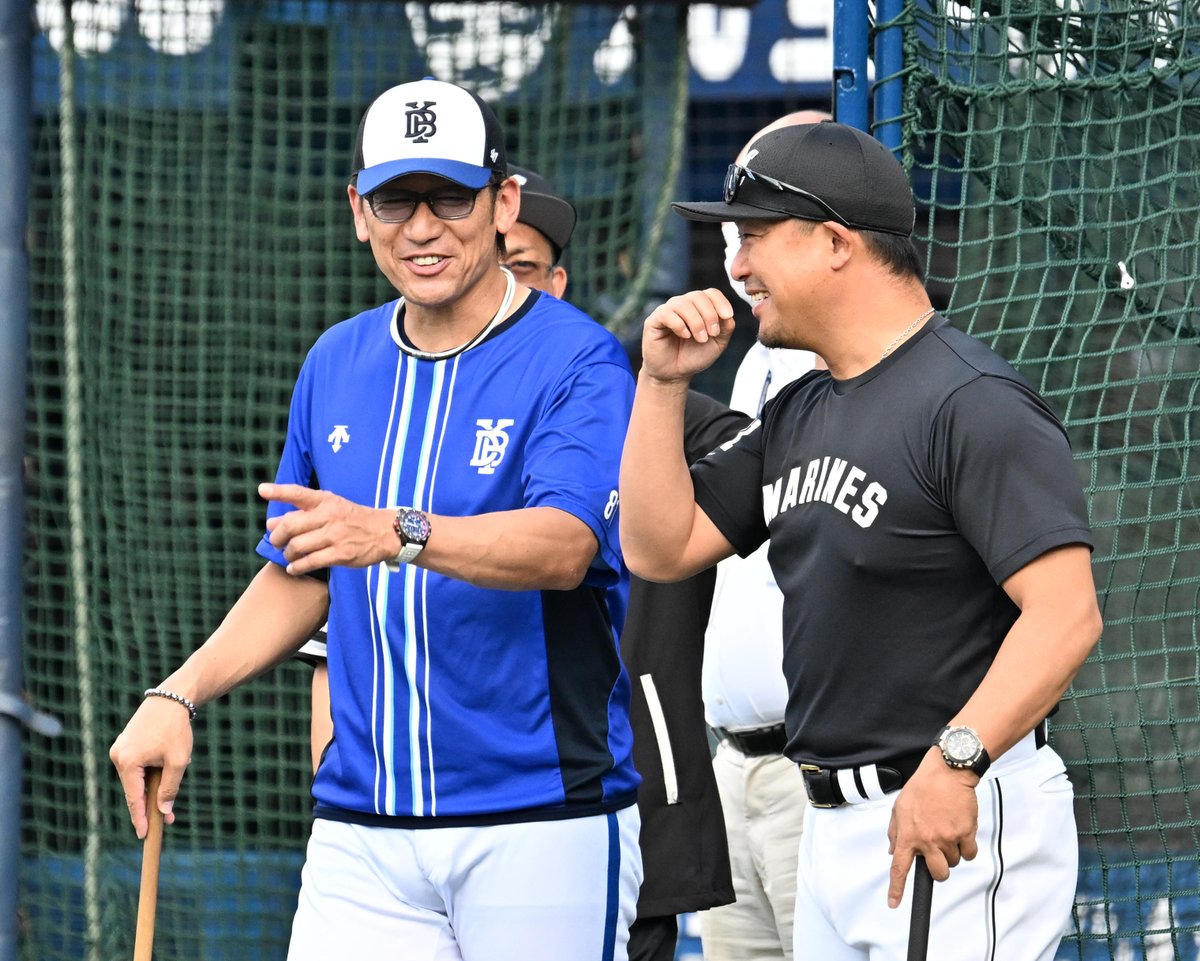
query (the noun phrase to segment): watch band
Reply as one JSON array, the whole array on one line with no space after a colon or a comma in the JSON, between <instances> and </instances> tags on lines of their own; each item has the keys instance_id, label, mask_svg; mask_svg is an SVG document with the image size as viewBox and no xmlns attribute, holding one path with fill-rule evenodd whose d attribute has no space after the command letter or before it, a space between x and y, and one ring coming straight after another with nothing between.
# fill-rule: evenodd
<instances>
[{"instance_id":1,"label":"watch band","mask_svg":"<svg viewBox=\"0 0 1200 961\"><path fill-rule=\"evenodd\" d=\"M422 543L411 542L404 545L394 559L393 563L397 569L403 564L408 563L418 556L426 545Z\"/></svg>"}]
</instances>

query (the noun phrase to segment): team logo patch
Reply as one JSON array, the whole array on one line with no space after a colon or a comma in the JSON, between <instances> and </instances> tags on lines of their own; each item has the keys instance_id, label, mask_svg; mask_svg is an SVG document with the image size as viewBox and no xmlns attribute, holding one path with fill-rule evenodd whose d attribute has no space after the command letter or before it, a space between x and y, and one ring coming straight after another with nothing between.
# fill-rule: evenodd
<instances>
[{"instance_id":1,"label":"team logo patch","mask_svg":"<svg viewBox=\"0 0 1200 961\"><path fill-rule=\"evenodd\" d=\"M410 109L406 112L406 126L405 137L416 143L428 143L431 137L435 136L437 132L437 117L435 112L430 109L436 102L427 101L422 104L415 102L406 103Z\"/></svg>"},{"instance_id":2,"label":"team logo patch","mask_svg":"<svg viewBox=\"0 0 1200 961\"><path fill-rule=\"evenodd\" d=\"M478 419L476 423L478 427L474 452L470 465L478 468L478 474L492 474L504 458L509 439L506 429L516 423L510 419Z\"/></svg>"},{"instance_id":3,"label":"team logo patch","mask_svg":"<svg viewBox=\"0 0 1200 961\"><path fill-rule=\"evenodd\" d=\"M348 429L348 425L342 424L336 425L326 439L331 445L333 452L337 453L343 445L348 444L350 440L350 435Z\"/></svg>"}]
</instances>

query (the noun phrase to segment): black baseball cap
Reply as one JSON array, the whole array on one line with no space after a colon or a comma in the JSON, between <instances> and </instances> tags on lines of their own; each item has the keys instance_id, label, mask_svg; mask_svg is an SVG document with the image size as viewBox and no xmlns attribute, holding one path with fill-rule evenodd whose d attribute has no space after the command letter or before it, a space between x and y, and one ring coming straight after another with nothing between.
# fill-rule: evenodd
<instances>
[{"instance_id":1,"label":"black baseball cap","mask_svg":"<svg viewBox=\"0 0 1200 961\"><path fill-rule=\"evenodd\" d=\"M397 85L381 93L364 113L358 129L354 165L357 189L364 196L390 180L412 173L430 173L477 190L508 175L503 129L491 108L476 95L459 86L427 77L418 81Z\"/></svg>"},{"instance_id":2,"label":"black baseball cap","mask_svg":"<svg viewBox=\"0 0 1200 961\"><path fill-rule=\"evenodd\" d=\"M555 249L556 259L569 244L577 218L577 212L571 204L556 193L545 178L533 171L510 164L509 173L520 185L521 191L518 221L527 224L545 235Z\"/></svg>"},{"instance_id":3,"label":"black baseball cap","mask_svg":"<svg viewBox=\"0 0 1200 961\"><path fill-rule=\"evenodd\" d=\"M830 121L786 127L765 134L749 145L745 165L728 168L724 201L672 203L672 208L684 218L700 221L773 220L796 218L821 222L833 220L856 229L865 229L903 236L910 235L915 223L915 201L906 173L894 155L878 141L856 128Z\"/></svg>"}]
</instances>

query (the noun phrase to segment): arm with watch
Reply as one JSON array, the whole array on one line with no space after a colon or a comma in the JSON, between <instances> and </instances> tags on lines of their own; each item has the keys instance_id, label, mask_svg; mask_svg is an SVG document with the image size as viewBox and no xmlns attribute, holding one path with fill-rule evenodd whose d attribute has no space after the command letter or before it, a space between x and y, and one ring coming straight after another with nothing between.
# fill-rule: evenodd
<instances>
[{"instance_id":1,"label":"arm with watch","mask_svg":"<svg viewBox=\"0 0 1200 961\"><path fill-rule=\"evenodd\" d=\"M324 621L328 611L328 589L324 580L304 575L335 564L350 566L417 564L486 587L515 590L572 589L581 583L598 548L595 536L583 521L557 508L537 507L461 518L430 515L412 508L371 509L327 492L294 485L263 484L260 491L266 499L288 501L299 509L268 521L272 541L290 561L287 573L275 563L267 562L214 633L180 668L152 689L109 750L122 782L135 832L143 838L147 825L144 791L146 769L158 766L163 772L158 804L170 824L173 820L171 808L191 756L191 715L200 707L293 655Z\"/></svg>"},{"instance_id":2,"label":"arm with watch","mask_svg":"<svg viewBox=\"0 0 1200 961\"><path fill-rule=\"evenodd\" d=\"M961 859L973 860L978 850L976 839L978 804L975 788L991 764L1051 713L1100 636L1101 625L1088 549L1081 545L1068 545L1046 552L1009 577L1001 586L1021 611L981 683L967 702L936 736L921 765L900 793L894 805L888 833L893 862L888 902L891 907L899 905L906 878L916 854L923 854L934 879L945 880Z\"/></svg>"},{"instance_id":3,"label":"arm with watch","mask_svg":"<svg viewBox=\"0 0 1200 961\"><path fill-rule=\"evenodd\" d=\"M331 566L363 567L385 562L394 571L405 563L419 566L481 587L506 590L570 590L581 584L598 549L597 537L583 520L555 507L533 507L461 517L431 514L408 506L376 509L357 504L329 492L291 484L262 484L258 491L264 499L290 504L297 509L267 520L271 543L285 554L288 574L303 575Z\"/></svg>"}]
</instances>

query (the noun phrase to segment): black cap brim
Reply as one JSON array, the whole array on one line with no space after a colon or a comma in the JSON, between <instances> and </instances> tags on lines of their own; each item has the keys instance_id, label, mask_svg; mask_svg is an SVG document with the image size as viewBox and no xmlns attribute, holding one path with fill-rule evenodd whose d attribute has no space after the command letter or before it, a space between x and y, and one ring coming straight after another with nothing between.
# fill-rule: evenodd
<instances>
[{"instance_id":1,"label":"black cap brim","mask_svg":"<svg viewBox=\"0 0 1200 961\"><path fill-rule=\"evenodd\" d=\"M671 204L672 209L681 216L690 220L708 222L721 222L741 220L783 220L798 216L792 212L773 210L738 202L729 203L719 202L691 202L685 203L675 202Z\"/></svg>"}]
</instances>

